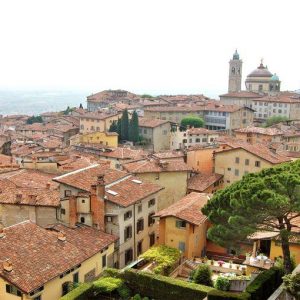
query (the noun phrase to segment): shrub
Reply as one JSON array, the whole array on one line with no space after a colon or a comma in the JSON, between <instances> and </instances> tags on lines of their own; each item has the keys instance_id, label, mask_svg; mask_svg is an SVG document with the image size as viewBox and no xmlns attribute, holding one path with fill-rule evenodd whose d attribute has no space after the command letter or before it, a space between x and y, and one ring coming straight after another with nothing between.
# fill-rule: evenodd
<instances>
[{"instance_id":1,"label":"shrub","mask_svg":"<svg viewBox=\"0 0 300 300\"><path fill-rule=\"evenodd\" d=\"M89 295L90 295L92 291L91 286L92 288L92 284L88 283L81 283L83 284L79 284L79 286L64 296L59 299L62 300L86 300L88 296Z\"/></svg>"},{"instance_id":2,"label":"shrub","mask_svg":"<svg viewBox=\"0 0 300 300\"><path fill-rule=\"evenodd\" d=\"M183 118L181 121L181 126L186 128L187 126L191 126L197 128L203 127L204 125L204 121L203 119L196 116L190 116Z\"/></svg>"},{"instance_id":3,"label":"shrub","mask_svg":"<svg viewBox=\"0 0 300 300\"><path fill-rule=\"evenodd\" d=\"M138 294L137 294L131 299L136 300L142 300L142 297Z\"/></svg>"},{"instance_id":4,"label":"shrub","mask_svg":"<svg viewBox=\"0 0 300 300\"><path fill-rule=\"evenodd\" d=\"M201 284L208 286L213 286L213 283L211 277L212 277L212 273L208 265L204 264L200 264L196 270L193 277L193 281L196 283Z\"/></svg>"},{"instance_id":5,"label":"shrub","mask_svg":"<svg viewBox=\"0 0 300 300\"><path fill-rule=\"evenodd\" d=\"M180 258L180 252L178 249L163 245L158 245L160 246L156 246L152 247L140 256L140 258L143 258L148 261L156 262L157 266L152 271L156 274L162 274L167 275L171 272L172 268L175 264Z\"/></svg>"},{"instance_id":6,"label":"shrub","mask_svg":"<svg viewBox=\"0 0 300 300\"><path fill-rule=\"evenodd\" d=\"M300 273L294 275L293 274L289 274L283 277L284 287L290 294L296 297L296 299L300 299Z\"/></svg>"},{"instance_id":7,"label":"shrub","mask_svg":"<svg viewBox=\"0 0 300 300\"><path fill-rule=\"evenodd\" d=\"M282 274L280 269L274 267L270 269L265 271L264 271L257 276L249 285L246 289L246 293L247 291L251 296L250 300L263 300L268 298L278 287L282 282L281 274Z\"/></svg>"},{"instance_id":8,"label":"shrub","mask_svg":"<svg viewBox=\"0 0 300 300\"><path fill-rule=\"evenodd\" d=\"M246 300L250 299L250 295L247 293L233 293L229 292L221 291L214 289L208 293L207 299L210 300Z\"/></svg>"},{"instance_id":9,"label":"shrub","mask_svg":"<svg viewBox=\"0 0 300 300\"><path fill-rule=\"evenodd\" d=\"M123 281L122 280L118 278L108 277L101 277L101 278L93 282L93 289L98 293L103 293L105 294L110 293L116 290L122 286L123 285Z\"/></svg>"},{"instance_id":10,"label":"shrub","mask_svg":"<svg viewBox=\"0 0 300 300\"><path fill-rule=\"evenodd\" d=\"M228 291L230 287L230 280L228 278L221 276L219 276L216 281L214 287L219 290L224 291Z\"/></svg>"},{"instance_id":11,"label":"shrub","mask_svg":"<svg viewBox=\"0 0 300 300\"><path fill-rule=\"evenodd\" d=\"M196 299L200 300L205 298L207 294L212 288L207 286L191 283L160 275L155 275L150 273L144 272L137 272L129 269L119 273L120 278L124 279L126 285L135 293L139 293L142 295L146 295L150 298L158 299L171 300L187 300Z\"/></svg>"}]
</instances>

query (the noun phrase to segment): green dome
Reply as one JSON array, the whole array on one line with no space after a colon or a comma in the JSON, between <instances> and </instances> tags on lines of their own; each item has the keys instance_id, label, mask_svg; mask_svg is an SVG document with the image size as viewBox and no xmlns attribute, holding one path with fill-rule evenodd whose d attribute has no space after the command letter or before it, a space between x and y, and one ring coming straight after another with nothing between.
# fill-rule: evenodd
<instances>
[{"instance_id":1,"label":"green dome","mask_svg":"<svg viewBox=\"0 0 300 300\"><path fill-rule=\"evenodd\" d=\"M233 60L239 60L239 55L236 49L235 52L233 55Z\"/></svg>"},{"instance_id":2,"label":"green dome","mask_svg":"<svg viewBox=\"0 0 300 300\"><path fill-rule=\"evenodd\" d=\"M274 75L271 77L271 81L279 81L279 78L275 72Z\"/></svg>"}]
</instances>

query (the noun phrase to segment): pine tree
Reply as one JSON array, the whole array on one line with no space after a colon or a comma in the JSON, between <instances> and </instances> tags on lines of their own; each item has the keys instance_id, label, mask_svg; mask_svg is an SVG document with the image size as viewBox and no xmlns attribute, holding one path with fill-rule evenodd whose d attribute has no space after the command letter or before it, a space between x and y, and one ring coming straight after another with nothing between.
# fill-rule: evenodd
<instances>
[{"instance_id":1,"label":"pine tree","mask_svg":"<svg viewBox=\"0 0 300 300\"><path fill-rule=\"evenodd\" d=\"M128 134L129 129L129 125L128 112L126 108L123 112L121 120L121 140L128 140L129 136L129 132Z\"/></svg>"}]
</instances>

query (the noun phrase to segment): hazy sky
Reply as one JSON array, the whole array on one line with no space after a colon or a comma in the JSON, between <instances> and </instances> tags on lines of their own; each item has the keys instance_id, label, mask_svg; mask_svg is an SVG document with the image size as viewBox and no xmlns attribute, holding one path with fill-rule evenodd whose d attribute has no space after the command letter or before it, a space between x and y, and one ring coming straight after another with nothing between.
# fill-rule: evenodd
<instances>
[{"instance_id":1,"label":"hazy sky","mask_svg":"<svg viewBox=\"0 0 300 300\"><path fill-rule=\"evenodd\" d=\"M0 88L24 89L22 88L71 89L86 90L90 92L120 88L139 93L167 94L184 93L205 93L209 95L217 95L227 91L228 62L236 47L243 61L243 81L249 72L256 68L262 56L271 72L276 72L282 81L282 89L294 90L300 88L300 78L298 74L300 67L299 18L300 0L263 0L242 1L238 0L185 0L180 1L172 0L119 0L79 0L32 0L8 1L0 0Z\"/></svg>"}]
</instances>

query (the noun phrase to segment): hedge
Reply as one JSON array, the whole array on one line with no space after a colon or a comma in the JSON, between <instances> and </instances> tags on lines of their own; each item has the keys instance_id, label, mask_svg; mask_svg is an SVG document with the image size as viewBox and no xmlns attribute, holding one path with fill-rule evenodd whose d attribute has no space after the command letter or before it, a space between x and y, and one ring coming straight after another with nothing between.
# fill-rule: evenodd
<instances>
[{"instance_id":1,"label":"hedge","mask_svg":"<svg viewBox=\"0 0 300 300\"><path fill-rule=\"evenodd\" d=\"M59 299L61 300L86 300L91 293L91 289L92 285L91 283L83 283L78 286L78 287L74 289L64 296Z\"/></svg>"},{"instance_id":2,"label":"hedge","mask_svg":"<svg viewBox=\"0 0 300 300\"><path fill-rule=\"evenodd\" d=\"M249 285L246 289L246 293L247 292L251 295L250 299L253 300L263 300L268 299L268 298L279 286L282 282L282 270L274 267L270 269L265 271L264 271L257 276Z\"/></svg>"},{"instance_id":3,"label":"hedge","mask_svg":"<svg viewBox=\"0 0 300 300\"><path fill-rule=\"evenodd\" d=\"M191 283L160 275L154 275L150 273L144 272L138 272L131 270L125 270L124 272L120 272L120 278L124 279L125 283L135 294L138 293L144 296L151 298L169 300L188 300L195 299L200 300L206 297L208 292L212 290L213 288L202 285Z\"/></svg>"},{"instance_id":4,"label":"hedge","mask_svg":"<svg viewBox=\"0 0 300 300\"><path fill-rule=\"evenodd\" d=\"M235 293L222 291L214 289L208 293L207 299L210 300L246 300L250 299L250 295L249 294L245 292L241 293Z\"/></svg>"}]
</instances>

